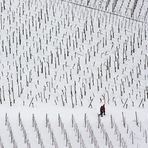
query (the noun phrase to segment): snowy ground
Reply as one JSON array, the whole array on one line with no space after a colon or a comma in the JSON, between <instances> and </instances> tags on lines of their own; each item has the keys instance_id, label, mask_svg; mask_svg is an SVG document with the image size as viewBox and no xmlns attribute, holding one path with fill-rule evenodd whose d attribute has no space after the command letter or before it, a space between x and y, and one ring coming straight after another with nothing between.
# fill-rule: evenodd
<instances>
[{"instance_id":1,"label":"snowy ground","mask_svg":"<svg viewBox=\"0 0 148 148\"><path fill-rule=\"evenodd\" d=\"M8 129L8 125L4 123L6 123L6 113L11 126L13 132L13 136L17 144L17 147L22 147L26 148L28 143L24 141L25 136L22 129L25 128L27 135L27 139L29 139L30 147L55 147L54 144L52 146L52 138L48 129L46 126L46 116L48 116L53 133L57 143L58 147L65 148L66 146L66 140L63 134L64 133L62 129L65 129L72 147L80 147L80 138L78 138L76 131L76 126L72 127L72 114L74 117L75 121L78 125L78 129L84 141L85 147L96 147L96 143L92 142L91 143L92 133L89 133L90 128L87 124L85 128L85 113L88 121L90 122L91 128L95 137L100 148L104 148L111 147L111 145L109 145L109 141L111 141L113 147L120 147L120 133L122 139L121 143L121 147L124 147L123 140L128 147L147 147L145 131L148 131L148 118L145 113L148 109L146 111L142 109L132 110L123 110L120 108L116 108L114 109L107 105L107 112L105 117L101 117L101 123L103 126L99 124L98 115L98 108L89 109L84 107L85 108L75 108L75 109L47 106L45 105L40 108L35 108L33 109L24 107L20 108L20 107L11 108L1 107L0 111L1 113L0 118L1 118L0 122L1 126L0 125L1 140L4 147L9 147L9 148L13 147L13 142L11 143L11 137ZM44 146L38 143L38 137L35 129L33 126L33 114L34 116L38 127L42 142ZM59 126L59 114L64 125L64 127ZM19 112L20 114L21 120L23 124L23 128L22 128L19 124ZM122 111L124 113L125 119L125 128L123 125ZM138 125L136 125L136 121L135 110L138 116L137 122L138 120ZM113 128L111 122L111 115L113 120ZM108 134L109 139L105 140Z\"/></svg>"},{"instance_id":2,"label":"snowy ground","mask_svg":"<svg viewBox=\"0 0 148 148\"><path fill-rule=\"evenodd\" d=\"M74 0L42 0L0 0L0 147L5 148L39 148L37 147L45 148L49 147L62 148L75 148L79 147L84 148L148 148L148 142L148 66L148 1L126 0L80 0L82 1ZM98 115L100 106L105 103L106 107L106 115L100 118Z\"/></svg>"}]
</instances>

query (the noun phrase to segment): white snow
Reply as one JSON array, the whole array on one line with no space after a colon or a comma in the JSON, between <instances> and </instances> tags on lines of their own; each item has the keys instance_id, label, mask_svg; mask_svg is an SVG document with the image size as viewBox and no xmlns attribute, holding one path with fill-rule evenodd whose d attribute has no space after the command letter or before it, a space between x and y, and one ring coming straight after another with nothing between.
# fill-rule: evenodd
<instances>
[{"instance_id":1,"label":"white snow","mask_svg":"<svg viewBox=\"0 0 148 148\"><path fill-rule=\"evenodd\" d=\"M66 148L120 148L148 148L148 143L148 78L148 1L126 0L90 0L7 0L0 0L0 148ZM106 108L106 115L102 117L98 116L100 112L100 106L105 104Z\"/></svg>"}]
</instances>

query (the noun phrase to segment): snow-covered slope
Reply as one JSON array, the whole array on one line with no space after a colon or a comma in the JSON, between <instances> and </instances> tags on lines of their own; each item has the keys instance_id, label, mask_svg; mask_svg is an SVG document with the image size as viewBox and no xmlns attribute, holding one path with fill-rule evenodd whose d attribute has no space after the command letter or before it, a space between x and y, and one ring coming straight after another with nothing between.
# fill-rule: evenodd
<instances>
[{"instance_id":1,"label":"snow-covered slope","mask_svg":"<svg viewBox=\"0 0 148 148\"><path fill-rule=\"evenodd\" d=\"M147 116L148 98L148 24L147 20L148 16L148 1L128 0L101 0L97 1L81 0L41 0L0 0L0 101L1 121L0 132L0 146L5 148L18 147L25 147L29 148L39 147L43 148L49 147L62 148L66 147L101 148L116 148L120 147L125 148L147 148L148 114ZM106 115L102 118L98 117L101 104L106 104Z\"/></svg>"}]
</instances>

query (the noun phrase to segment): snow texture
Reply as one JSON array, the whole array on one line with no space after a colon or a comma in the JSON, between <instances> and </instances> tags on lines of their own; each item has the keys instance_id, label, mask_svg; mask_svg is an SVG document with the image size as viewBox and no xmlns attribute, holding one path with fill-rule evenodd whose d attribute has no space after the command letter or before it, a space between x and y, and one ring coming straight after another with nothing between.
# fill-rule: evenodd
<instances>
[{"instance_id":1,"label":"snow texture","mask_svg":"<svg viewBox=\"0 0 148 148\"><path fill-rule=\"evenodd\" d=\"M0 148L78 148L147 148L148 146L148 0L0 0ZM106 112L106 116L100 117L100 106L105 104Z\"/></svg>"}]
</instances>

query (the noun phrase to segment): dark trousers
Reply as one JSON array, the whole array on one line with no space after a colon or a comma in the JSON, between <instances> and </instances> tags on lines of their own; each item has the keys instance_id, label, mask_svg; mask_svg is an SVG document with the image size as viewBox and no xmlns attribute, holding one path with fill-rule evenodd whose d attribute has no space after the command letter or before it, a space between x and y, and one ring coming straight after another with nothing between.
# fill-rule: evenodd
<instances>
[{"instance_id":1,"label":"dark trousers","mask_svg":"<svg viewBox=\"0 0 148 148\"><path fill-rule=\"evenodd\" d=\"M106 112L102 111L100 113L101 116L105 115L105 113Z\"/></svg>"}]
</instances>

